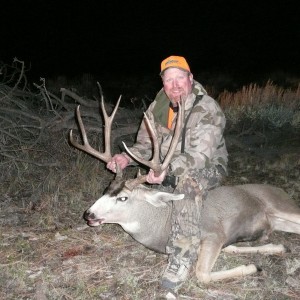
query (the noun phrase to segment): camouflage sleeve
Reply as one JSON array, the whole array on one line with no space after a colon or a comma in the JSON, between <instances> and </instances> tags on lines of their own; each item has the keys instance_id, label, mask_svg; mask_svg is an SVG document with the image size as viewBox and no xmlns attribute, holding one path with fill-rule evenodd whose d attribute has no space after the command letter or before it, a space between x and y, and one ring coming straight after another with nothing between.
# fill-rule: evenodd
<instances>
[{"instance_id":1,"label":"camouflage sleeve","mask_svg":"<svg viewBox=\"0 0 300 300\"><path fill-rule=\"evenodd\" d=\"M185 145L185 151L182 155L177 148L177 154L173 159L171 163L172 173L178 177L190 169L201 169L210 167L213 165L224 165L226 171L227 157L227 152L223 135L226 121L225 122L225 117L221 109L215 100L208 96L204 96L200 103L195 107L194 107L187 126Z\"/></svg>"}]
</instances>

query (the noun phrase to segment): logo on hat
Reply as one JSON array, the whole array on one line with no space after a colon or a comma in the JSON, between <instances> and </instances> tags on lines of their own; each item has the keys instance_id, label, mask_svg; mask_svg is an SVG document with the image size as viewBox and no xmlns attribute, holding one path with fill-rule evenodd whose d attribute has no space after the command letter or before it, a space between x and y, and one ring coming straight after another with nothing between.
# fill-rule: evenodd
<instances>
[{"instance_id":1,"label":"logo on hat","mask_svg":"<svg viewBox=\"0 0 300 300\"><path fill-rule=\"evenodd\" d=\"M165 65L167 65L173 63L175 64L178 63L178 60L170 60L166 62Z\"/></svg>"}]
</instances>

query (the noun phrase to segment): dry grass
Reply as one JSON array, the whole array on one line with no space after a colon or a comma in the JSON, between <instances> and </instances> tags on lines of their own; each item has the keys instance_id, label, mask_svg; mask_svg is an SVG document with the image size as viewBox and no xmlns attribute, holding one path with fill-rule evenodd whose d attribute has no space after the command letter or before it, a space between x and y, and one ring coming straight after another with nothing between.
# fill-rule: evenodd
<instances>
[{"instance_id":1,"label":"dry grass","mask_svg":"<svg viewBox=\"0 0 300 300\"><path fill-rule=\"evenodd\" d=\"M292 128L300 128L300 83L297 88L285 89L279 86L275 85L269 80L264 86L260 86L257 84L251 84L234 93L226 91L222 92L218 97L218 100L226 115L227 121L228 119L227 131L238 130L247 132L282 129L287 127Z\"/></svg>"},{"instance_id":2,"label":"dry grass","mask_svg":"<svg viewBox=\"0 0 300 300\"><path fill-rule=\"evenodd\" d=\"M296 89L286 89L279 86L273 84L273 82L269 80L263 87L255 83L242 87L242 89L236 92L230 92L226 91L226 90L219 95L218 99L222 107L225 108L229 106L234 107L246 106L263 107L270 104L281 105L287 106L292 108L299 107L300 93L300 83Z\"/></svg>"},{"instance_id":3,"label":"dry grass","mask_svg":"<svg viewBox=\"0 0 300 300\"><path fill-rule=\"evenodd\" d=\"M144 299L164 299L165 293L160 287L159 282L167 261L167 256L150 251L136 242L117 225L105 225L95 228L88 228L81 217L83 213L104 190L114 176L106 170L103 164L88 156L73 149L67 144L67 132L46 133L34 149L21 147L24 161L2 158L0 166L1 187L0 196L0 299L107 299L111 300ZM222 254L217 262L216 269L220 270L243 264L255 263L261 267L263 271L252 276L204 285L198 284L192 270L190 278L179 291L178 299L300 299L300 236L286 233L274 233L269 242L284 243L291 251L281 256L243 255ZM230 174L225 184L256 183L270 183L283 188L300 204L300 148L299 133L293 131L289 134L279 132L275 139L271 132L265 132L255 136L259 141L253 139L252 135L228 137L228 145L230 156ZM55 163L42 167L28 163L25 159L33 161L46 161ZM125 176L133 177L137 169L133 168L128 170ZM259 88L250 87L253 93ZM268 94L272 95L270 85ZM281 92L273 97L285 94Z\"/></svg>"}]
</instances>

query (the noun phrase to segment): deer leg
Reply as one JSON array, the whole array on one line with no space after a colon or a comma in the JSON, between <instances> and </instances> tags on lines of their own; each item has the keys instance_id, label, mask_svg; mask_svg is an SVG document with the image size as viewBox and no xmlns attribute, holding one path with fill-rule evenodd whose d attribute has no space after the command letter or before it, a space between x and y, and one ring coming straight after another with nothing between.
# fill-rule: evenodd
<instances>
[{"instance_id":1,"label":"deer leg","mask_svg":"<svg viewBox=\"0 0 300 300\"><path fill-rule=\"evenodd\" d=\"M211 281L211 270L213 267L221 251L222 245L218 243L208 240L202 240L199 247L198 254L198 260L196 266L196 276L199 281L205 283L207 283Z\"/></svg>"},{"instance_id":2,"label":"deer leg","mask_svg":"<svg viewBox=\"0 0 300 300\"><path fill-rule=\"evenodd\" d=\"M293 233L300 234L300 211L298 207L294 209L299 211L299 213L279 212L275 212L274 216L270 217L270 220L274 229L274 230L288 232Z\"/></svg>"},{"instance_id":3,"label":"deer leg","mask_svg":"<svg viewBox=\"0 0 300 300\"><path fill-rule=\"evenodd\" d=\"M222 280L230 278L244 276L252 274L257 272L257 267L252 264L247 266L243 265L229 270L212 272L211 271L220 253L222 248L222 244L218 241L210 240L203 240L199 248L199 252L198 259L196 267L196 275L199 281L203 283L207 283L211 281L215 281Z\"/></svg>"},{"instance_id":4,"label":"deer leg","mask_svg":"<svg viewBox=\"0 0 300 300\"><path fill-rule=\"evenodd\" d=\"M286 250L284 246L280 244L279 245L271 244L265 244L267 245L252 247L237 247L233 245L227 246L226 248L222 249L223 252L230 253L238 254L241 253L253 253L272 254L281 254L286 252Z\"/></svg>"}]
</instances>

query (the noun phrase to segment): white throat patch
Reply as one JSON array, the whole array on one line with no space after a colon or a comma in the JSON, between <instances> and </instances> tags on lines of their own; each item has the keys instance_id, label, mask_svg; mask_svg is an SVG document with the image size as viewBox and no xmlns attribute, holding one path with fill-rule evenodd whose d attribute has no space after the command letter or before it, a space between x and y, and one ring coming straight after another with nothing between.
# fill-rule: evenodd
<instances>
[{"instance_id":1,"label":"white throat patch","mask_svg":"<svg viewBox=\"0 0 300 300\"><path fill-rule=\"evenodd\" d=\"M140 223L138 221L135 221L131 222L120 222L119 225L121 225L125 231L132 233L139 231L140 227Z\"/></svg>"}]
</instances>

